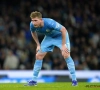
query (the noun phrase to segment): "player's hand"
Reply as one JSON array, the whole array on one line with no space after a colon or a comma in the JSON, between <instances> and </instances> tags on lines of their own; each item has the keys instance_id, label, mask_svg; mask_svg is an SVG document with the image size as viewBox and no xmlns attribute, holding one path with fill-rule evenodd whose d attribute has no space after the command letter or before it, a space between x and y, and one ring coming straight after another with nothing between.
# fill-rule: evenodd
<instances>
[{"instance_id":1,"label":"player's hand","mask_svg":"<svg viewBox=\"0 0 100 90\"><path fill-rule=\"evenodd\" d=\"M40 49L40 45L38 45L36 51L37 53Z\"/></svg>"},{"instance_id":2,"label":"player's hand","mask_svg":"<svg viewBox=\"0 0 100 90\"><path fill-rule=\"evenodd\" d=\"M65 43L63 46L62 44L62 52L65 53L69 53L69 51Z\"/></svg>"}]
</instances>

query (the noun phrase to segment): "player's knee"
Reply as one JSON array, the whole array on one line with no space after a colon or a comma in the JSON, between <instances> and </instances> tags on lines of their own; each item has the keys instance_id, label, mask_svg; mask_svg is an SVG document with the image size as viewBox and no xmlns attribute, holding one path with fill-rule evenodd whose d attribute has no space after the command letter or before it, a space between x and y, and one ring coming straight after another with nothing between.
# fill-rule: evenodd
<instances>
[{"instance_id":1,"label":"player's knee","mask_svg":"<svg viewBox=\"0 0 100 90\"><path fill-rule=\"evenodd\" d=\"M66 58L70 57L70 53L67 53L62 55L64 56L62 57Z\"/></svg>"},{"instance_id":2,"label":"player's knee","mask_svg":"<svg viewBox=\"0 0 100 90\"><path fill-rule=\"evenodd\" d=\"M36 59L41 60L44 58L44 55L42 55L38 53L36 55Z\"/></svg>"}]
</instances>

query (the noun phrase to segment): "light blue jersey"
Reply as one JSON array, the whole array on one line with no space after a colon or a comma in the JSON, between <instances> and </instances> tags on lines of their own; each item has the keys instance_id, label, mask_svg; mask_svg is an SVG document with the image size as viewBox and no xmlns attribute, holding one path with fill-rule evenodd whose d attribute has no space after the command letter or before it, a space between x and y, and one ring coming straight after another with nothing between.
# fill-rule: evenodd
<instances>
[{"instance_id":1,"label":"light blue jersey","mask_svg":"<svg viewBox=\"0 0 100 90\"><path fill-rule=\"evenodd\" d=\"M44 24L44 26L39 28L35 28L33 24L32 23L31 21L30 25L30 29L32 32L36 31L44 34L51 37L58 35L58 34L61 35L61 32L60 31L62 27L62 25L52 19L48 18L43 18Z\"/></svg>"},{"instance_id":2,"label":"light blue jersey","mask_svg":"<svg viewBox=\"0 0 100 90\"><path fill-rule=\"evenodd\" d=\"M49 18L43 18L44 24L44 26L43 27L35 28L32 22L30 22L30 28L31 32L35 32L34 31L41 33L45 35L45 38L43 40L41 44L41 50L39 51L44 52L52 51L54 47L55 46L59 47L61 50L62 40L62 35L60 31L63 26L54 20ZM66 33L66 44L70 52L70 45L68 33Z\"/></svg>"}]
</instances>

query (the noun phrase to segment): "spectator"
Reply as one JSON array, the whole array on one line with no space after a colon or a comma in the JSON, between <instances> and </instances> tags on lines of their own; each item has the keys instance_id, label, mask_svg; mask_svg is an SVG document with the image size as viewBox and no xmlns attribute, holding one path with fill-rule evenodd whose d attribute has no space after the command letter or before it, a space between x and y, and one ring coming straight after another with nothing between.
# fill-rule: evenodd
<instances>
[{"instance_id":1,"label":"spectator","mask_svg":"<svg viewBox=\"0 0 100 90\"><path fill-rule=\"evenodd\" d=\"M18 60L17 56L14 55L12 51L9 50L7 53L7 55L4 62L4 69L7 70L11 69L12 70L17 69L19 64L19 58Z\"/></svg>"}]
</instances>

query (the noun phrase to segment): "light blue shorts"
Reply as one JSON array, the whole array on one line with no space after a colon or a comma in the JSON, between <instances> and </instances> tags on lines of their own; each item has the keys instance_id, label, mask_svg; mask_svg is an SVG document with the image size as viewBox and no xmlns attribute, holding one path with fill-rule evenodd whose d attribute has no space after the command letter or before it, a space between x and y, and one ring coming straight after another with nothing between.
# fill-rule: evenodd
<instances>
[{"instance_id":1,"label":"light blue shorts","mask_svg":"<svg viewBox=\"0 0 100 90\"><path fill-rule=\"evenodd\" d=\"M61 35L56 37L45 36L42 42L41 43L41 48L39 52L47 52L51 51L52 52L54 48L54 46L56 46L61 49L62 45L62 36ZM66 33L66 45L70 53L70 42L68 33Z\"/></svg>"}]
</instances>

